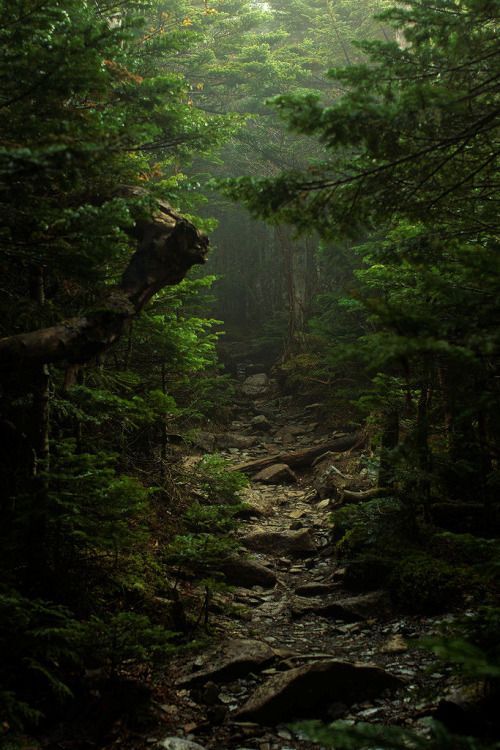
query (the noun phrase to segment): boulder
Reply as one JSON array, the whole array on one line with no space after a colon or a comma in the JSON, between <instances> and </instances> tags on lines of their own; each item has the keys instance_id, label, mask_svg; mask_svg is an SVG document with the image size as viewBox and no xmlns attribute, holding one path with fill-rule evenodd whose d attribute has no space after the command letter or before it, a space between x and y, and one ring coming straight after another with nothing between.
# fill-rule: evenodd
<instances>
[{"instance_id":1,"label":"boulder","mask_svg":"<svg viewBox=\"0 0 500 750\"><path fill-rule=\"evenodd\" d=\"M399 654L408 651L408 644L404 639L401 634L395 634L385 642L381 648L381 653L392 654Z\"/></svg>"},{"instance_id":2,"label":"boulder","mask_svg":"<svg viewBox=\"0 0 500 750\"><path fill-rule=\"evenodd\" d=\"M272 484L297 482L297 477L287 464L281 463L277 463L263 469L253 477L254 481Z\"/></svg>"},{"instance_id":3,"label":"boulder","mask_svg":"<svg viewBox=\"0 0 500 750\"><path fill-rule=\"evenodd\" d=\"M356 596L333 600L308 599L302 597L296 597L292 604L291 610L292 616L296 618L310 614L316 614L324 617L341 620L345 622L356 622L375 617L384 617L390 614L390 601L386 592L376 591Z\"/></svg>"},{"instance_id":4,"label":"boulder","mask_svg":"<svg viewBox=\"0 0 500 750\"><path fill-rule=\"evenodd\" d=\"M257 438L255 437L232 432L226 432L228 433L216 435L215 440L216 447L220 449L227 449L232 448L245 449L253 447L257 442Z\"/></svg>"},{"instance_id":5,"label":"boulder","mask_svg":"<svg viewBox=\"0 0 500 750\"><path fill-rule=\"evenodd\" d=\"M316 491L320 500L329 499L339 499L341 490L345 483L336 471L330 459L326 459L315 466L314 477L312 485Z\"/></svg>"},{"instance_id":6,"label":"boulder","mask_svg":"<svg viewBox=\"0 0 500 750\"><path fill-rule=\"evenodd\" d=\"M372 699L381 695L384 691L397 689L404 684L401 680L376 666L331 660L325 660L302 666L275 675L258 688L243 706L233 716L238 720L255 721L271 725L303 718L327 718L329 708L332 704L341 702L348 705Z\"/></svg>"},{"instance_id":7,"label":"boulder","mask_svg":"<svg viewBox=\"0 0 500 750\"><path fill-rule=\"evenodd\" d=\"M317 550L311 531L307 529L299 530L271 531L265 530L252 532L242 537L241 542L247 548L256 551L272 553L278 552L298 556L309 556L314 554Z\"/></svg>"},{"instance_id":8,"label":"boulder","mask_svg":"<svg viewBox=\"0 0 500 750\"><path fill-rule=\"evenodd\" d=\"M269 379L266 373L257 373L246 378L241 387L242 392L246 395L251 396L256 396L263 395L267 390L269 386Z\"/></svg>"},{"instance_id":9,"label":"boulder","mask_svg":"<svg viewBox=\"0 0 500 750\"><path fill-rule=\"evenodd\" d=\"M158 747L164 750L205 750L205 748L198 744L181 738L173 737L168 737L159 743Z\"/></svg>"},{"instance_id":10,"label":"boulder","mask_svg":"<svg viewBox=\"0 0 500 750\"><path fill-rule=\"evenodd\" d=\"M454 734L470 736L498 736L499 723L498 714L498 696L493 692L489 697L484 681L480 681L461 686L442 698L432 715L434 719L442 723L448 730Z\"/></svg>"},{"instance_id":11,"label":"boulder","mask_svg":"<svg viewBox=\"0 0 500 750\"><path fill-rule=\"evenodd\" d=\"M216 436L212 433L205 431L198 431L194 437L193 442L195 446L200 448L208 453L212 453L215 451L216 443Z\"/></svg>"},{"instance_id":12,"label":"boulder","mask_svg":"<svg viewBox=\"0 0 500 750\"><path fill-rule=\"evenodd\" d=\"M238 513L238 517L243 518L248 518L252 516L257 516L257 517L270 515L274 510L276 503L274 496L269 493L260 491L252 487L245 487L237 494L246 507Z\"/></svg>"},{"instance_id":13,"label":"boulder","mask_svg":"<svg viewBox=\"0 0 500 750\"><path fill-rule=\"evenodd\" d=\"M295 592L298 597L309 597L324 596L333 593L337 588L338 584L334 583L316 582L311 582L298 586Z\"/></svg>"},{"instance_id":14,"label":"boulder","mask_svg":"<svg viewBox=\"0 0 500 750\"><path fill-rule=\"evenodd\" d=\"M244 587L250 588L257 585L266 588L270 588L274 587L277 581L276 574L254 558L232 556L220 564L219 568L224 575L229 584Z\"/></svg>"},{"instance_id":15,"label":"boulder","mask_svg":"<svg viewBox=\"0 0 500 750\"><path fill-rule=\"evenodd\" d=\"M252 428L257 431L264 432L268 432L272 427L271 423L268 419L263 413L252 418L251 423Z\"/></svg>"},{"instance_id":16,"label":"boulder","mask_svg":"<svg viewBox=\"0 0 500 750\"><path fill-rule=\"evenodd\" d=\"M226 642L219 652L207 654L204 662L210 665L204 669L182 677L176 682L177 686L190 687L208 682L230 682L246 675L251 672L257 672L266 667L276 657L273 649L267 644L260 641L247 639L234 639Z\"/></svg>"}]
</instances>

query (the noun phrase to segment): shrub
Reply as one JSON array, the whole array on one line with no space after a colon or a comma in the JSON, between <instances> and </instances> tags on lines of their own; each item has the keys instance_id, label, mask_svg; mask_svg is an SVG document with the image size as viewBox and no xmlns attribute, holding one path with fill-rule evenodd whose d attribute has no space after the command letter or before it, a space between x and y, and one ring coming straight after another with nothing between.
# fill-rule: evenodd
<instances>
[{"instance_id":1,"label":"shrub","mask_svg":"<svg viewBox=\"0 0 500 750\"><path fill-rule=\"evenodd\" d=\"M69 699L72 695L68 682L68 673L80 663L79 646L82 628L68 609L40 599L28 599L15 590L2 587L0 591L0 659L2 667L0 681L0 700L2 720L10 727L21 728L28 723L35 724L43 717L48 701L60 703Z\"/></svg>"},{"instance_id":2,"label":"shrub","mask_svg":"<svg viewBox=\"0 0 500 750\"><path fill-rule=\"evenodd\" d=\"M86 662L95 664L102 668L107 677L116 677L125 667L138 666L145 667L160 666L176 649L172 642L177 634L165 629L162 625L152 623L149 617L131 612L121 612L104 617L93 617L83 626L82 641L82 648L86 655Z\"/></svg>"},{"instance_id":3,"label":"shrub","mask_svg":"<svg viewBox=\"0 0 500 750\"><path fill-rule=\"evenodd\" d=\"M391 591L396 601L408 611L430 613L440 612L459 603L463 599L464 579L464 571L424 552L417 551L402 559L392 571L389 582Z\"/></svg>"},{"instance_id":4,"label":"shrub","mask_svg":"<svg viewBox=\"0 0 500 750\"><path fill-rule=\"evenodd\" d=\"M214 455L205 455L196 467L195 479L199 484L201 491L208 501L214 503L233 503L238 501L238 493L249 484L248 478L240 472L230 471L228 462L220 456L216 454Z\"/></svg>"}]
</instances>

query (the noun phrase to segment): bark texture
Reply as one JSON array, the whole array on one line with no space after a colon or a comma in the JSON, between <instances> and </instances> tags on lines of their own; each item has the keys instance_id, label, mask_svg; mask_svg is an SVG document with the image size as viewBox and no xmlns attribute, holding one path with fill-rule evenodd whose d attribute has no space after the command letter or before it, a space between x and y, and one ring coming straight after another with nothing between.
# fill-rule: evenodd
<instances>
[{"instance_id":1,"label":"bark texture","mask_svg":"<svg viewBox=\"0 0 500 750\"><path fill-rule=\"evenodd\" d=\"M355 448L363 446L366 441L366 435L363 433L352 434L332 439L331 441L323 443L319 445L294 451L278 453L236 465L231 467L231 471L240 471L246 473L254 473L274 464L286 464L290 467L307 466L311 465L315 458L329 451L334 452L343 452Z\"/></svg>"},{"instance_id":2,"label":"bark texture","mask_svg":"<svg viewBox=\"0 0 500 750\"><path fill-rule=\"evenodd\" d=\"M68 319L55 326L0 339L0 371L10 372L16 368L32 367L52 363L83 364L93 357L102 353L120 337L129 323L143 308L153 295L166 286L179 283L193 265L205 263L208 247L208 240L195 226L175 212L167 203L158 200L158 211L147 221L141 221L136 224L133 234L138 243L137 249L132 256L119 284L110 291L97 310L81 317Z\"/></svg>"}]
</instances>

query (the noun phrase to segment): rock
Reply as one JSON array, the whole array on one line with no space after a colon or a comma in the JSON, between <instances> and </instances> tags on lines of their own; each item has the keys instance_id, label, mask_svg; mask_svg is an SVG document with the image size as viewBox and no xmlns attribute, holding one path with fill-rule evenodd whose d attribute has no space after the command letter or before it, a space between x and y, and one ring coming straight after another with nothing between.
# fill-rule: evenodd
<instances>
[{"instance_id":1,"label":"rock","mask_svg":"<svg viewBox=\"0 0 500 750\"><path fill-rule=\"evenodd\" d=\"M308 432L309 426L307 425L285 425L285 426L276 431L275 435L282 440L283 443L288 444L292 444L300 440L304 433ZM310 441L310 438L306 438L307 441Z\"/></svg>"},{"instance_id":2,"label":"rock","mask_svg":"<svg viewBox=\"0 0 500 750\"><path fill-rule=\"evenodd\" d=\"M318 503L316 507L318 510L322 510L326 509L330 506L331 500L330 498L325 498L327 499L322 500Z\"/></svg>"},{"instance_id":3,"label":"rock","mask_svg":"<svg viewBox=\"0 0 500 750\"><path fill-rule=\"evenodd\" d=\"M215 449L216 445L216 438L215 434L209 432L203 431L198 431L193 439L194 445L202 449L208 453L213 453Z\"/></svg>"},{"instance_id":4,"label":"rock","mask_svg":"<svg viewBox=\"0 0 500 750\"><path fill-rule=\"evenodd\" d=\"M306 515L309 512L304 509L298 508L300 509L295 509L291 511L288 515L292 518L295 519L299 519Z\"/></svg>"},{"instance_id":5,"label":"rock","mask_svg":"<svg viewBox=\"0 0 500 750\"><path fill-rule=\"evenodd\" d=\"M330 460L330 459L317 464L315 468L314 478L312 484L317 493L317 495L323 502L326 498L331 499L339 499L342 487L346 483L339 476Z\"/></svg>"},{"instance_id":6,"label":"rock","mask_svg":"<svg viewBox=\"0 0 500 750\"><path fill-rule=\"evenodd\" d=\"M246 378L241 387L242 392L246 395L251 396L256 396L263 395L267 390L269 386L269 379L266 373L257 373Z\"/></svg>"},{"instance_id":7,"label":"rock","mask_svg":"<svg viewBox=\"0 0 500 750\"><path fill-rule=\"evenodd\" d=\"M182 687L193 686L208 682L230 682L251 672L259 671L269 664L275 657L275 653L269 645L260 641L243 639L236 639L225 642L221 650L214 654L208 654L205 660L211 666L180 678L176 684Z\"/></svg>"},{"instance_id":8,"label":"rock","mask_svg":"<svg viewBox=\"0 0 500 750\"><path fill-rule=\"evenodd\" d=\"M314 540L311 533L307 528L302 530L270 531L255 531L244 536L241 540L244 546L255 551L284 553L299 556L308 556L314 554L317 550Z\"/></svg>"},{"instance_id":9,"label":"rock","mask_svg":"<svg viewBox=\"0 0 500 750\"><path fill-rule=\"evenodd\" d=\"M400 634L397 634L392 637L382 646L381 651L382 653L393 654L403 653L408 650L408 646L405 640Z\"/></svg>"},{"instance_id":10,"label":"rock","mask_svg":"<svg viewBox=\"0 0 500 750\"><path fill-rule=\"evenodd\" d=\"M498 700L495 706L487 706L485 687L485 682L476 682L469 685L464 685L442 698L433 714L433 718L442 723L450 732L472 736L485 735L492 731L498 733Z\"/></svg>"},{"instance_id":11,"label":"rock","mask_svg":"<svg viewBox=\"0 0 500 750\"><path fill-rule=\"evenodd\" d=\"M327 595L333 593L337 589L337 585L335 583L315 582L310 582L297 587L295 592L297 596L304 597L310 597Z\"/></svg>"},{"instance_id":12,"label":"rock","mask_svg":"<svg viewBox=\"0 0 500 750\"><path fill-rule=\"evenodd\" d=\"M307 413L308 412L312 412L319 411L325 408L325 403L316 402L315 403L309 404L304 407L304 411Z\"/></svg>"},{"instance_id":13,"label":"rock","mask_svg":"<svg viewBox=\"0 0 500 750\"><path fill-rule=\"evenodd\" d=\"M298 667L276 675L260 686L234 716L238 720L242 719L274 724L302 718L327 718L329 707L338 702L349 704L375 698L387 690L400 688L404 684L400 679L373 665L364 665L332 660L326 660Z\"/></svg>"},{"instance_id":14,"label":"rock","mask_svg":"<svg viewBox=\"0 0 500 750\"><path fill-rule=\"evenodd\" d=\"M378 591L353 597L327 601L296 598L292 604L291 612L293 617L297 618L309 614L317 614L321 616L352 623L375 617L381 617L390 614L390 602L387 593Z\"/></svg>"},{"instance_id":15,"label":"rock","mask_svg":"<svg viewBox=\"0 0 500 750\"><path fill-rule=\"evenodd\" d=\"M254 417L251 421L251 425L254 429L262 432L266 432L270 430L272 426L271 423L268 419L263 413Z\"/></svg>"},{"instance_id":16,"label":"rock","mask_svg":"<svg viewBox=\"0 0 500 750\"><path fill-rule=\"evenodd\" d=\"M254 481L272 484L275 484L283 482L297 482L297 477L287 464L281 463L277 463L262 469L258 474L253 477Z\"/></svg>"},{"instance_id":17,"label":"rock","mask_svg":"<svg viewBox=\"0 0 500 750\"><path fill-rule=\"evenodd\" d=\"M257 560L253 558L232 556L219 565L219 569L224 574L226 579L229 584L244 587L260 586L264 588L270 588L274 587L277 581L276 575L269 569Z\"/></svg>"},{"instance_id":18,"label":"rock","mask_svg":"<svg viewBox=\"0 0 500 750\"><path fill-rule=\"evenodd\" d=\"M159 743L158 747L167 750L205 750L205 748L198 744L184 739L173 737L168 737Z\"/></svg>"},{"instance_id":19,"label":"rock","mask_svg":"<svg viewBox=\"0 0 500 750\"><path fill-rule=\"evenodd\" d=\"M251 487L244 487L238 494L239 498L247 507L237 514L239 518L247 518L253 516L266 516L272 513L276 505L276 501L274 495L267 492L263 492Z\"/></svg>"},{"instance_id":20,"label":"rock","mask_svg":"<svg viewBox=\"0 0 500 750\"><path fill-rule=\"evenodd\" d=\"M340 605L347 611L351 611L359 615L362 619L379 618L384 618L392 615L392 608L390 598L387 592L382 590L378 590L356 596L344 598L336 602Z\"/></svg>"},{"instance_id":21,"label":"rock","mask_svg":"<svg viewBox=\"0 0 500 750\"><path fill-rule=\"evenodd\" d=\"M202 691L200 694L200 699L199 701L208 707L212 707L217 705L219 701L220 690L218 685L212 681L208 681L203 687Z\"/></svg>"},{"instance_id":22,"label":"rock","mask_svg":"<svg viewBox=\"0 0 500 750\"><path fill-rule=\"evenodd\" d=\"M224 449L236 448L239 449L245 449L253 447L257 443L257 438L252 436L243 435L231 432L215 436L215 443L217 448Z\"/></svg>"}]
</instances>

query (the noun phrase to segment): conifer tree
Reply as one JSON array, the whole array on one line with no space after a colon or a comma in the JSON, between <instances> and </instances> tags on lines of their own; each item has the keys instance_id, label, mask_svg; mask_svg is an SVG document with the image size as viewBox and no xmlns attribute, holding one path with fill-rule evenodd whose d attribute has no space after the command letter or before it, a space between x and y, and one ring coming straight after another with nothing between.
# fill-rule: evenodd
<instances>
[{"instance_id":1,"label":"conifer tree","mask_svg":"<svg viewBox=\"0 0 500 750\"><path fill-rule=\"evenodd\" d=\"M298 93L277 97L274 105L294 132L314 138L325 150L325 157L302 170L290 170L272 178L246 177L229 185L227 192L260 216L289 222L305 232L314 226L332 243L348 240L359 246L360 264L355 298L346 303L363 315L369 326L350 349L375 371L396 379L394 391L399 392L399 415L412 420L413 428L407 439L402 470L418 508L428 515L430 500L444 491L456 500L477 500L483 506L483 528L488 528L492 515L492 499L497 480L493 459L498 441L498 398L495 385L498 336L497 180L498 160L498 15L496 5L486 0L443 0L432 5L416 0L383 13L381 22L393 25L398 41L372 41L359 44L370 62L331 70L332 86L341 85L347 93L332 102L322 102L320 93ZM391 422L394 408L392 396L381 410ZM386 380L380 393L388 393Z\"/></svg>"}]
</instances>

